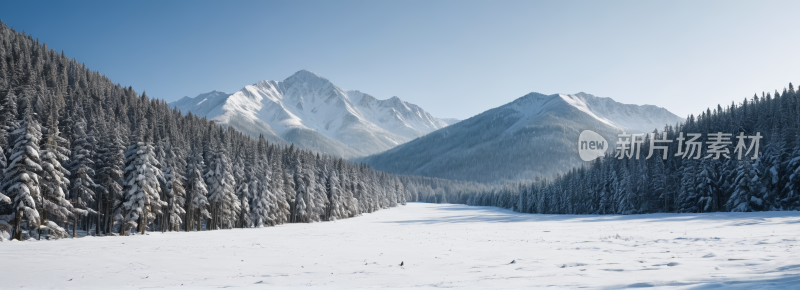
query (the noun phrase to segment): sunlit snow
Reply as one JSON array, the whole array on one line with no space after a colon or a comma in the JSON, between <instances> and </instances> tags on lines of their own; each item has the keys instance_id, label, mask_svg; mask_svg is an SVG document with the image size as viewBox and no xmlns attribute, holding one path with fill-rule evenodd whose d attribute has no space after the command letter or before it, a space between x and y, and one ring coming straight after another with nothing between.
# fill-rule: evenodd
<instances>
[{"instance_id":1,"label":"sunlit snow","mask_svg":"<svg viewBox=\"0 0 800 290\"><path fill-rule=\"evenodd\" d=\"M553 215L521 214L493 207L412 203L347 220L308 224L288 224L270 228L222 230L209 232L151 233L146 236L116 237L88 237L72 240L0 243L0 257L14 262L2 270L2 287L9 289L28 288L82 288L103 289L152 288L184 289L227 288L269 289L308 288L314 289L445 288L507 289L512 288L631 288L656 286L652 289L791 289L800 284L800 243L800 212L618 215Z\"/></svg>"}]
</instances>

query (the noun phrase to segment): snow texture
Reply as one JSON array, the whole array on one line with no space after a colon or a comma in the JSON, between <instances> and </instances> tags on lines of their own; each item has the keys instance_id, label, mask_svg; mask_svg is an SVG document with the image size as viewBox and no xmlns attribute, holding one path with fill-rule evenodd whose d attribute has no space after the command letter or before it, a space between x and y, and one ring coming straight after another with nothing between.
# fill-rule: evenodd
<instances>
[{"instance_id":1,"label":"snow texture","mask_svg":"<svg viewBox=\"0 0 800 290\"><path fill-rule=\"evenodd\" d=\"M346 220L306 224L287 224L275 227L186 233L153 233L128 237L88 237L72 240L2 243L0 256L17 262L3 270L3 287L14 289L24 286L34 288L126 289L137 288L188 289L228 288L253 289L297 289L457 288L490 289L575 288L608 289L651 287L655 289L792 289L800 283L800 266L798 250L800 212L618 215L557 215L521 214L498 208L443 204L410 204ZM90 271L76 271L75 265L89 267ZM47 279L40 279L41 273L47 273Z\"/></svg>"}]
</instances>

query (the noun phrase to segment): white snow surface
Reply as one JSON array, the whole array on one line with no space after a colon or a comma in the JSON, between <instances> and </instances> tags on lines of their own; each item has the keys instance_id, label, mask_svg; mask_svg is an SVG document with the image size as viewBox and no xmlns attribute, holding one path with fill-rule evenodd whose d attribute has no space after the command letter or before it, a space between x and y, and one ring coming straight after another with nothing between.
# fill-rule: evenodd
<instances>
[{"instance_id":1,"label":"white snow surface","mask_svg":"<svg viewBox=\"0 0 800 290\"><path fill-rule=\"evenodd\" d=\"M207 232L156 233L125 237L87 237L71 240L0 243L0 257L8 261L0 272L1 289L138 289L142 288L185 289L231 288L250 289L370 289L389 288L550 289L610 289L648 287L652 289L796 289L800 282L800 212L615 215L556 215L522 214L499 208L443 204L411 203L407 205L340 221L308 224L289 224L269 228L222 230Z\"/></svg>"}]
</instances>

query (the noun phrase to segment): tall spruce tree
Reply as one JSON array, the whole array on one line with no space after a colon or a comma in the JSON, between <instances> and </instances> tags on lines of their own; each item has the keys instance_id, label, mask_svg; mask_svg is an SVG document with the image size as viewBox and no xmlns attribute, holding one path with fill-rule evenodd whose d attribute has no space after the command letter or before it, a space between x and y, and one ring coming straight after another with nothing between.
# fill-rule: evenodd
<instances>
[{"instance_id":1,"label":"tall spruce tree","mask_svg":"<svg viewBox=\"0 0 800 290\"><path fill-rule=\"evenodd\" d=\"M163 179L163 173L159 168L160 164L156 158L155 149L151 143L147 142L146 134L144 134L144 128L140 128L138 135L139 141L129 146L125 155L126 160L124 173L122 209L125 224L121 228L122 235L127 235L128 230L138 226L138 230L141 234L145 233L147 225L155 218L155 214L160 212L162 206L166 206L166 203L160 199L161 189L159 182Z\"/></svg>"},{"instance_id":2,"label":"tall spruce tree","mask_svg":"<svg viewBox=\"0 0 800 290\"><path fill-rule=\"evenodd\" d=\"M240 202L235 193L235 188L236 184L232 170L232 165L224 149L218 149L213 152L204 177L209 187L209 195L208 199L211 204L211 229L226 228L230 228L234 227L236 220L239 216L240 206Z\"/></svg>"},{"instance_id":3,"label":"tall spruce tree","mask_svg":"<svg viewBox=\"0 0 800 290\"><path fill-rule=\"evenodd\" d=\"M42 216L44 220L42 225L52 232L57 237L66 237L67 233L63 228L56 223L48 220L49 217L64 223L72 216L74 224L77 220L77 216L84 216L91 210L75 208L73 205L76 201L71 202L67 200L67 194L70 182L67 176L71 175L68 170L62 167L62 163L68 162L70 152L68 148L68 141L61 136L54 117L52 115L49 121L50 125L45 130L46 133L41 140L40 153L42 169L40 183L42 190ZM73 235L75 234L73 227Z\"/></svg>"},{"instance_id":4,"label":"tall spruce tree","mask_svg":"<svg viewBox=\"0 0 800 290\"><path fill-rule=\"evenodd\" d=\"M207 187L202 174L205 168L202 153L198 150L194 155L188 165L187 173L188 177L187 186L187 197L188 201L187 208L186 223L185 227L187 231L194 230L200 231L202 228L202 220L211 218L209 211L210 204L207 198L208 192Z\"/></svg>"},{"instance_id":5,"label":"tall spruce tree","mask_svg":"<svg viewBox=\"0 0 800 290\"><path fill-rule=\"evenodd\" d=\"M42 137L42 129L38 121L28 109L19 128L10 133L10 139L14 140L11 152L10 162L5 170L4 179L0 191L4 192L13 203L14 217L14 233L13 238L19 240L30 237L29 230L38 229L43 222L37 209L41 207L40 175L43 170L39 144Z\"/></svg>"}]
</instances>

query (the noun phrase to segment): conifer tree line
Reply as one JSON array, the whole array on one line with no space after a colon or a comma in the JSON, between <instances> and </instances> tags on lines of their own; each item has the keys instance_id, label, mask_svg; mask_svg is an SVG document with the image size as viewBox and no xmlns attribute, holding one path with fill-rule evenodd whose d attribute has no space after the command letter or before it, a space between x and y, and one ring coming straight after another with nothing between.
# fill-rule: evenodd
<instances>
[{"instance_id":1,"label":"conifer tree line","mask_svg":"<svg viewBox=\"0 0 800 290\"><path fill-rule=\"evenodd\" d=\"M138 94L132 88L114 84L105 77L28 36L0 23L0 188L0 239L60 238L72 236L81 231L94 235L126 235L151 231L191 231L272 226L285 223L328 221L352 217L417 200L407 186L418 178L392 175L374 170L364 165L287 146L269 143L262 137L255 138L189 113L184 115L161 100Z\"/></svg>"},{"instance_id":2,"label":"conifer tree line","mask_svg":"<svg viewBox=\"0 0 800 290\"><path fill-rule=\"evenodd\" d=\"M726 106L719 105L696 116L690 115L684 123L653 131L658 141L666 131L667 140L676 140L680 133L702 133L703 147L699 159L676 156L678 142L670 142L667 159L663 160L660 155L662 151L656 149L654 158L645 159L650 147L649 135L644 141L641 158L616 158L610 155L551 178L540 178L530 181L490 186L482 190L470 187L449 193L444 197L430 200L422 197L421 201L438 202L445 198L447 202L483 206L497 206L525 213L566 214L632 214L665 212L694 213L728 211L738 212L800 210L800 99L791 82L783 92L763 93ZM708 152L708 133L730 133L735 136L742 132L747 136L762 135L758 158L753 160L753 152L739 159L730 145L730 158L704 158ZM731 141L736 145L737 140L734 136Z\"/></svg>"}]
</instances>

